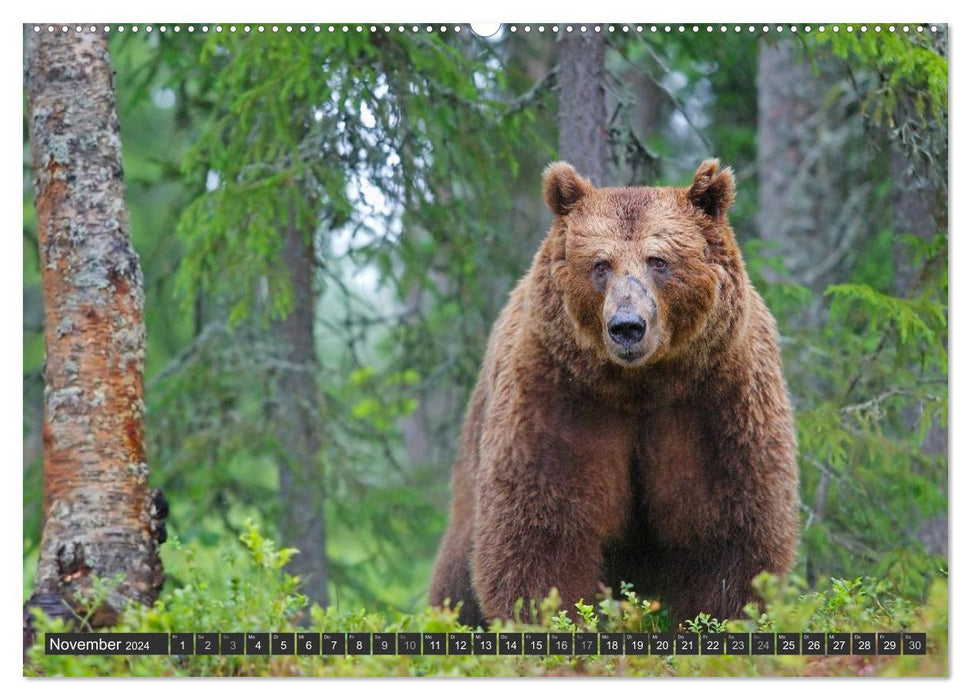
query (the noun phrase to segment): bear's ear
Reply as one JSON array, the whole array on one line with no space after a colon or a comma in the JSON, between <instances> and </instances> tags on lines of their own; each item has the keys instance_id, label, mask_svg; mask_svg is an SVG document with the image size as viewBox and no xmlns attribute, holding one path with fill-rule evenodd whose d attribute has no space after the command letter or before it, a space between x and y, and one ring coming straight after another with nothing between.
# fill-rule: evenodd
<instances>
[{"instance_id":1,"label":"bear's ear","mask_svg":"<svg viewBox=\"0 0 971 700\"><path fill-rule=\"evenodd\" d=\"M719 171L719 161L715 159L708 159L703 162L696 171L694 181L688 191L688 199L696 207L715 219L723 218L733 202L735 197L735 181L731 168L727 167Z\"/></svg>"},{"instance_id":2,"label":"bear's ear","mask_svg":"<svg viewBox=\"0 0 971 700\"><path fill-rule=\"evenodd\" d=\"M550 164L545 170L543 175L544 189L544 196L547 204L554 214L558 216L566 216L582 198L590 193L595 189L590 181L580 176L572 166L562 161Z\"/></svg>"}]
</instances>

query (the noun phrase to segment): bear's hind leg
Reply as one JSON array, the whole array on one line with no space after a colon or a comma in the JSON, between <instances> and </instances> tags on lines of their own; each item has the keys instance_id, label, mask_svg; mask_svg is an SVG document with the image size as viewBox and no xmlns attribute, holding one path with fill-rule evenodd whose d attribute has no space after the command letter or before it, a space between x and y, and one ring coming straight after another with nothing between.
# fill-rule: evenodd
<instances>
[{"instance_id":1,"label":"bear's hind leg","mask_svg":"<svg viewBox=\"0 0 971 700\"><path fill-rule=\"evenodd\" d=\"M672 621L677 624L693 619L700 613L706 613L721 620L742 618L744 606L756 597L750 581L765 567L748 560L744 553L727 546L719 546L714 543L700 551L668 550L655 561L653 587L660 593L665 606L670 610Z\"/></svg>"},{"instance_id":2,"label":"bear's hind leg","mask_svg":"<svg viewBox=\"0 0 971 700\"><path fill-rule=\"evenodd\" d=\"M471 627L484 626L485 620L479 607L472 583L470 567L472 552L472 534L470 525L453 523L443 542L434 567L429 598L430 604L442 607L448 600L450 607L455 608L461 604L459 615L460 622Z\"/></svg>"}]
</instances>

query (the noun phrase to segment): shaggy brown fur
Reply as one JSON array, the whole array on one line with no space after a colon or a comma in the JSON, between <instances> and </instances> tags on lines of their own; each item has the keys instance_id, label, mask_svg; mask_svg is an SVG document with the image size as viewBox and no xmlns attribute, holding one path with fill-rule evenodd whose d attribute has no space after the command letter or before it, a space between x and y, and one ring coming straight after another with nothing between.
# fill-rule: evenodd
<instances>
[{"instance_id":1,"label":"shaggy brown fur","mask_svg":"<svg viewBox=\"0 0 971 700\"><path fill-rule=\"evenodd\" d=\"M712 159L702 163L690 188L595 188L565 163L551 164L544 175L545 198L555 216L551 231L494 327L464 426L454 471L452 516L433 574L430 602L462 604L461 620L470 624L511 615L517 598L540 599L556 587L568 610L579 599L592 600L602 583L632 582L639 593L661 596L678 621L705 611L721 618L737 616L752 597L751 579L762 570L783 573L791 567L797 540L797 475L791 410L781 372L774 321L749 280L726 213L735 195L733 174Z\"/></svg>"}]
</instances>

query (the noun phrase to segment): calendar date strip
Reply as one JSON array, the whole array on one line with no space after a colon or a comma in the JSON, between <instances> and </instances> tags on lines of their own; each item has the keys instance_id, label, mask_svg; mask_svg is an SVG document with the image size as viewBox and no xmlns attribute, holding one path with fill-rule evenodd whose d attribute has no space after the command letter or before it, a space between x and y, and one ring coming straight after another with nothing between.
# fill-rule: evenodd
<instances>
[{"instance_id":1,"label":"calendar date strip","mask_svg":"<svg viewBox=\"0 0 971 700\"><path fill-rule=\"evenodd\" d=\"M790 655L828 656L845 655L927 655L926 633L914 632L799 633L737 632L619 633L518 632L458 632L454 633L384 632L116 633L90 633L49 633L45 635L44 648L47 655L262 655L360 656L367 655L453 656L464 655L489 656L638 656L718 655L739 656Z\"/></svg>"}]
</instances>

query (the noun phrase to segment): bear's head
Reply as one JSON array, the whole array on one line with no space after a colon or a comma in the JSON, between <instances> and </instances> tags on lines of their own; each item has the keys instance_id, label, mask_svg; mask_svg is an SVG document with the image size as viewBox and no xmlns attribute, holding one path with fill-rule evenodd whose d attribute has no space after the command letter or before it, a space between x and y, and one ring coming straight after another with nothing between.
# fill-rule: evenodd
<instances>
[{"instance_id":1,"label":"bear's head","mask_svg":"<svg viewBox=\"0 0 971 700\"><path fill-rule=\"evenodd\" d=\"M551 268L554 286L575 328L580 346L592 350L605 361L633 369L697 350L696 338L710 343L717 327L727 327L725 297L744 273L739 252L726 215L736 193L731 169L719 169L718 160L706 160L698 169L690 188L660 187L596 188L566 163L552 163L544 173L544 196L555 218L551 233Z\"/></svg>"}]
</instances>

